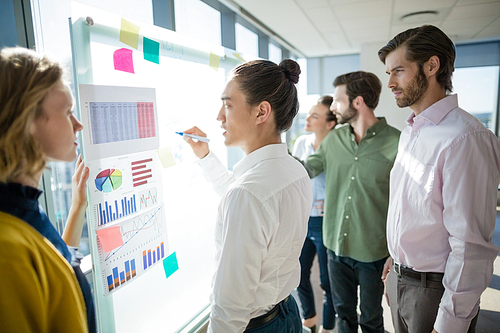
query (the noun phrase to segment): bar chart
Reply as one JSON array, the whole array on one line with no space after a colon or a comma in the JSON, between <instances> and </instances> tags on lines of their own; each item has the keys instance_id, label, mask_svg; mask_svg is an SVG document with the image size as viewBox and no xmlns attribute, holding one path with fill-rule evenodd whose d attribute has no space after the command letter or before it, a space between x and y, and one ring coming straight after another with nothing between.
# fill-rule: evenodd
<instances>
[{"instance_id":1,"label":"bar chart","mask_svg":"<svg viewBox=\"0 0 500 333\"><path fill-rule=\"evenodd\" d=\"M108 275L107 278L108 287L108 291L112 291L113 289L117 288L133 278L138 275L137 274L135 263L135 259L127 260L123 263L124 265L123 270L120 270L118 266L112 267L112 274Z\"/></svg>"},{"instance_id":2,"label":"bar chart","mask_svg":"<svg viewBox=\"0 0 500 333\"><path fill-rule=\"evenodd\" d=\"M94 211L96 219L98 222L98 226L104 225L113 221L137 212L136 201L136 197L134 193L133 195L128 198L125 196L120 199L115 200L110 202L106 201L99 203L94 206Z\"/></svg>"},{"instance_id":3,"label":"bar chart","mask_svg":"<svg viewBox=\"0 0 500 333\"><path fill-rule=\"evenodd\" d=\"M157 262L164 258L165 254L164 246L164 242L160 242L162 243L154 249L151 249L143 250L142 254L143 262L143 266L144 270L146 270Z\"/></svg>"}]
</instances>

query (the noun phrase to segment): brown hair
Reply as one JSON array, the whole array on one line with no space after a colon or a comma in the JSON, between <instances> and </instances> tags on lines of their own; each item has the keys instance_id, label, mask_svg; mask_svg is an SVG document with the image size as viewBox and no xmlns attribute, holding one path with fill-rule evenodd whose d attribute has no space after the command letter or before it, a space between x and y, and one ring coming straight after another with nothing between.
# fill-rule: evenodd
<instances>
[{"instance_id":1,"label":"brown hair","mask_svg":"<svg viewBox=\"0 0 500 333\"><path fill-rule=\"evenodd\" d=\"M381 82L375 74L369 72L359 71L344 74L337 77L334 81L333 85L336 87L342 85L346 85L346 93L348 96L350 105L357 96L363 97L364 102L369 108L374 109L376 108L378 104L382 86Z\"/></svg>"},{"instance_id":2,"label":"brown hair","mask_svg":"<svg viewBox=\"0 0 500 333\"><path fill-rule=\"evenodd\" d=\"M45 167L45 155L38 143L30 134L30 126L35 118L41 114L41 105L46 95L63 77L63 69L58 63L27 49L19 47L15 48L4 48L0 53L0 182L12 182L22 174L32 178Z\"/></svg>"},{"instance_id":3,"label":"brown hair","mask_svg":"<svg viewBox=\"0 0 500 333\"><path fill-rule=\"evenodd\" d=\"M337 124L337 119L336 117L330 109L331 105L333 102L333 97L329 95L324 95L319 98L317 103L321 104L327 107L328 109L328 111L326 115L326 121L335 121Z\"/></svg>"},{"instance_id":4,"label":"brown hair","mask_svg":"<svg viewBox=\"0 0 500 333\"><path fill-rule=\"evenodd\" d=\"M270 61L264 60L257 60L248 62L240 65L233 69L231 73L238 84L240 90L245 94L248 105L255 106L264 101L268 101L273 110L276 127L279 132L284 132L290 128L299 108L298 102L297 91L295 85L299 81L300 67L295 61L289 59L285 59L278 65Z\"/></svg>"},{"instance_id":5,"label":"brown hair","mask_svg":"<svg viewBox=\"0 0 500 333\"><path fill-rule=\"evenodd\" d=\"M405 56L407 60L418 63L419 68L433 56L438 56L440 63L440 67L436 77L437 81L447 92L451 92L453 87L451 79L454 68L454 63L456 55L455 47L453 43L447 35L437 27L430 25L425 25L420 27L407 30L398 34L383 47L379 50L378 54L381 61L385 64L387 55L401 46L406 46L406 52Z\"/></svg>"}]
</instances>

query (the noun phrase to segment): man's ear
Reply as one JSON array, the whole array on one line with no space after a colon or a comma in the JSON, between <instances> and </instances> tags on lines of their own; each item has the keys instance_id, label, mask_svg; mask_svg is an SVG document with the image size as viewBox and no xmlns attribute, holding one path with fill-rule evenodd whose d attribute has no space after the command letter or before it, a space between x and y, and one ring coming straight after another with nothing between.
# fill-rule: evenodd
<instances>
[{"instance_id":1,"label":"man's ear","mask_svg":"<svg viewBox=\"0 0 500 333\"><path fill-rule=\"evenodd\" d=\"M434 55L435 56L431 56L428 61L424 64L425 72L426 70L428 76L437 75L438 72L440 68L440 61L438 56Z\"/></svg>"},{"instance_id":2,"label":"man's ear","mask_svg":"<svg viewBox=\"0 0 500 333\"><path fill-rule=\"evenodd\" d=\"M266 101L262 101L258 106L258 111L256 121L257 124L260 124L266 122L269 117L270 117L272 110L270 103Z\"/></svg>"},{"instance_id":3,"label":"man's ear","mask_svg":"<svg viewBox=\"0 0 500 333\"><path fill-rule=\"evenodd\" d=\"M352 105L355 109L359 110L364 103L364 98L362 96L358 96L352 101Z\"/></svg>"}]
</instances>

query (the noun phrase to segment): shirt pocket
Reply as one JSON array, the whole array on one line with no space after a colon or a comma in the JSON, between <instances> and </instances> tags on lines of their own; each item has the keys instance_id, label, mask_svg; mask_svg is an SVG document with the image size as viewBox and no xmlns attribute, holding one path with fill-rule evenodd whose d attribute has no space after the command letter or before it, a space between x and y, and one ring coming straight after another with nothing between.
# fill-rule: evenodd
<instances>
[{"instance_id":1,"label":"shirt pocket","mask_svg":"<svg viewBox=\"0 0 500 333\"><path fill-rule=\"evenodd\" d=\"M434 188L436 169L436 167L432 165L428 165L415 161L414 161L409 169L408 176L406 179L405 189L402 191L406 193L409 203L419 209L425 209L421 212L425 214L430 207L432 199L432 193Z\"/></svg>"}]
</instances>

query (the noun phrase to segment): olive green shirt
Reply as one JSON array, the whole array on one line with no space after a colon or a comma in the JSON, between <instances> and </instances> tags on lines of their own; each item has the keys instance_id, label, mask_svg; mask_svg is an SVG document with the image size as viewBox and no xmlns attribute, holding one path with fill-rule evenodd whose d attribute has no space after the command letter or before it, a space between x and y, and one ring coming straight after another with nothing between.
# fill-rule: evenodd
<instances>
[{"instance_id":1,"label":"olive green shirt","mask_svg":"<svg viewBox=\"0 0 500 333\"><path fill-rule=\"evenodd\" d=\"M388 256L386 236L386 225L389 197L389 176L397 153L400 131L388 125L383 116L378 122L368 129L358 145L356 142L352 127L346 126L331 131L314 154L308 157L304 164L311 178L325 171L326 185L323 226L323 240L325 246L339 256L349 257L362 262L373 262L384 258Z\"/></svg>"}]
</instances>

